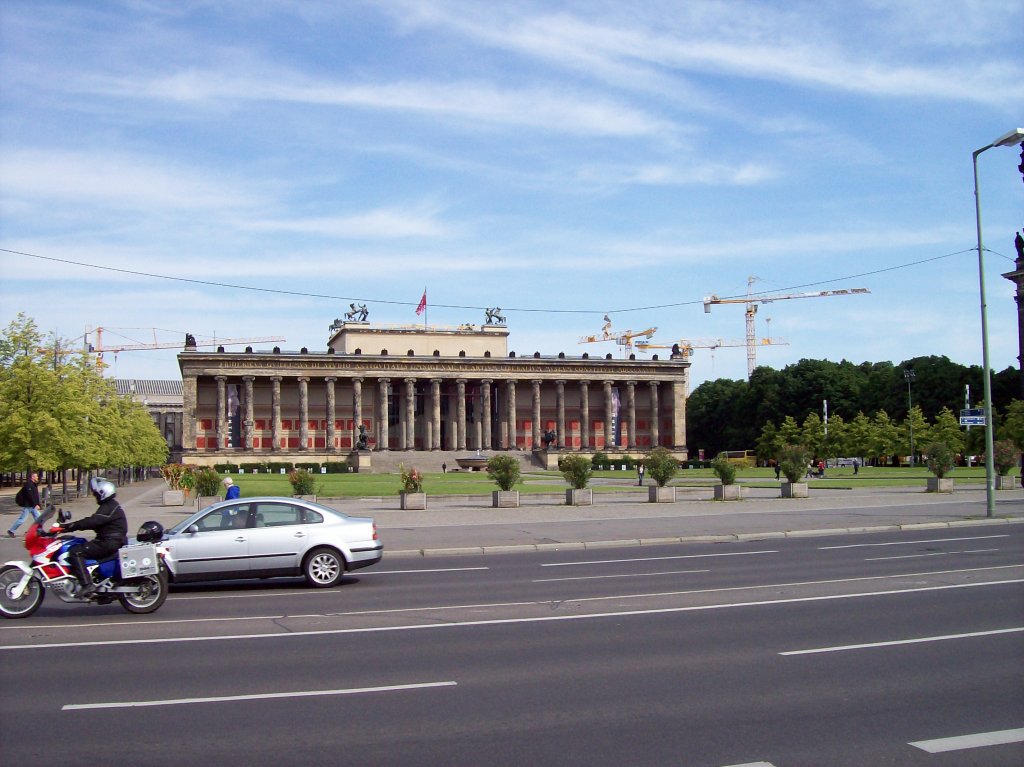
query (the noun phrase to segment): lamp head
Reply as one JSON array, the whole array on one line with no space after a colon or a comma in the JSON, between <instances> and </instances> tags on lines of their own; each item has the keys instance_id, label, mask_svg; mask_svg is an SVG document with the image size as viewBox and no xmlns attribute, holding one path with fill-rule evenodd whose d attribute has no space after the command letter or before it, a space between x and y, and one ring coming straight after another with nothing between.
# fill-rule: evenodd
<instances>
[{"instance_id":1,"label":"lamp head","mask_svg":"<svg viewBox=\"0 0 1024 767\"><path fill-rule=\"evenodd\" d=\"M993 147L1011 146L1024 142L1024 128L1017 128L1010 131L992 142Z\"/></svg>"}]
</instances>

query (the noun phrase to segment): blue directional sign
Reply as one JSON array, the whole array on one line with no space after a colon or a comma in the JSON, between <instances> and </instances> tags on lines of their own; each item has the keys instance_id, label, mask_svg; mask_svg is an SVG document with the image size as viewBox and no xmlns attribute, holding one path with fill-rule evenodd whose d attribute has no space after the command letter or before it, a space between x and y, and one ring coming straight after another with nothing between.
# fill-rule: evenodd
<instances>
[{"instance_id":1,"label":"blue directional sign","mask_svg":"<svg viewBox=\"0 0 1024 767\"><path fill-rule=\"evenodd\" d=\"M961 426L984 426L986 422L984 408L969 408L960 410L960 417L959 421Z\"/></svg>"}]
</instances>

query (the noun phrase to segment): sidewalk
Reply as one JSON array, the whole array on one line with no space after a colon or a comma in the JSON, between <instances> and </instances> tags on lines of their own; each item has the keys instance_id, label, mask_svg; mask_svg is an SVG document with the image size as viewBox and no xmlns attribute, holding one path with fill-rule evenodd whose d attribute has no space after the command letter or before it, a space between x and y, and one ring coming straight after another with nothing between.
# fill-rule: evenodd
<instances>
[{"instance_id":1,"label":"sidewalk","mask_svg":"<svg viewBox=\"0 0 1024 767\"><path fill-rule=\"evenodd\" d=\"M747 488L742 502L714 502L710 488L678 488L676 503L656 504L647 502L647 487L614 494L594 493L595 506L566 507L562 491L539 495L521 495L521 508L492 509L490 495L429 497L426 511L401 511L396 496L354 499L324 499L324 504L352 515L375 517L388 556L441 556L496 553L527 550L603 548L626 545L648 545L694 541L725 541L895 530L1002 525L1024 522L1024 493L1020 489L996 493L996 518L986 519L985 491L981 485L960 485L954 494L929 494L916 487L831 490L812 486L810 499L781 499L776 488ZM130 535L142 522L153 518L168 528L197 510L195 506L162 507L163 480L156 479L119 487L118 496L128 515ZM0 554L5 562L23 554L21 540L0 538ZM62 505L77 519L92 513L95 503L90 497ZM17 512L13 505L3 504L0 519L9 527Z\"/></svg>"}]
</instances>

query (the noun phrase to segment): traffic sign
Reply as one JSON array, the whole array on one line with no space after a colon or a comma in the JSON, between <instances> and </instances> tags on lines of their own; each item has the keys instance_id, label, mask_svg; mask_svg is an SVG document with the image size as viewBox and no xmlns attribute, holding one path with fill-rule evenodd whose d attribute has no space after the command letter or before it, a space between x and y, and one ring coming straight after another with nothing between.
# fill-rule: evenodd
<instances>
[{"instance_id":1,"label":"traffic sign","mask_svg":"<svg viewBox=\"0 0 1024 767\"><path fill-rule=\"evenodd\" d=\"M985 419L984 414L980 416L961 416L959 420L961 426L985 426Z\"/></svg>"},{"instance_id":2,"label":"traffic sign","mask_svg":"<svg viewBox=\"0 0 1024 767\"><path fill-rule=\"evenodd\" d=\"M960 414L960 418L971 417L984 417L984 408L968 408L966 409L961 409Z\"/></svg>"}]
</instances>

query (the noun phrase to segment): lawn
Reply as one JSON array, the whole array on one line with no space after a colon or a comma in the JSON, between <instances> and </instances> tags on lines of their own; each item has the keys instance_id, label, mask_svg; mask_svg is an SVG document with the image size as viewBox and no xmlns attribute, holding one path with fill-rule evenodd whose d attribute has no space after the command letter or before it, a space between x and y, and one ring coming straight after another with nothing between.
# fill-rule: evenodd
<instances>
[{"instance_id":1,"label":"lawn","mask_svg":"<svg viewBox=\"0 0 1024 767\"><path fill-rule=\"evenodd\" d=\"M903 468L884 468L864 467L854 476L852 468L829 469L824 479L807 479L813 487L826 488L924 486L930 474L926 467ZM317 495L323 497L381 497L398 495L401 485L398 474L324 474L317 477ZM450 472L446 473L424 473L423 490L432 495L484 495L496 490L497 486L484 472ZM244 496L291 496L292 489L286 475L244 475L231 475ZM532 470L523 474L523 482L516 487L521 493L560 493L569 487L557 471ZM624 492L638 489L635 471L594 471L594 489L598 492ZM718 481L710 469L681 469L671 484L681 486L712 486ZM740 469L736 478L745 484L755 486L776 486L773 468ZM957 467L949 476L962 483L984 484L985 472L983 466L969 468ZM645 486L652 484L647 477Z\"/></svg>"}]
</instances>

